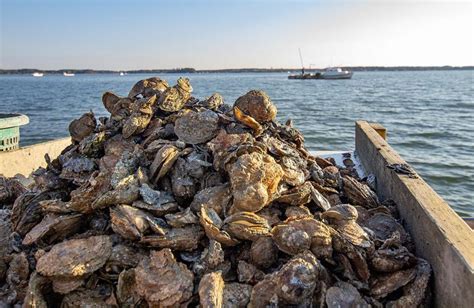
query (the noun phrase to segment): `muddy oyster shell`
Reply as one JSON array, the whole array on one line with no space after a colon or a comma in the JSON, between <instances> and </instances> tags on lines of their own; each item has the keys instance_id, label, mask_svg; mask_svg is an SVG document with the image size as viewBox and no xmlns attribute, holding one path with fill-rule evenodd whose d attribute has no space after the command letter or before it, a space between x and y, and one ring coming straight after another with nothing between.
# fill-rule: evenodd
<instances>
[{"instance_id":1,"label":"muddy oyster shell","mask_svg":"<svg viewBox=\"0 0 474 308\"><path fill-rule=\"evenodd\" d=\"M304 218L289 219L282 224L273 228L272 233L275 243L280 250L291 255L296 254L309 248L318 258L325 257L330 257L332 253L332 238L330 229L325 224L310 217L302 217Z\"/></svg>"},{"instance_id":2,"label":"muddy oyster shell","mask_svg":"<svg viewBox=\"0 0 474 308\"><path fill-rule=\"evenodd\" d=\"M232 236L239 239L246 240L255 241L260 237L269 235L270 231L270 227L266 219L255 214L251 212L240 212L235 214L231 215L224 220L224 229Z\"/></svg>"},{"instance_id":3,"label":"muddy oyster shell","mask_svg":"<svg viewBox=\"0 0 474 308\"><path fill-rule=\"evenodd\" d=\"M132 113L129 118L125 122L122 130L122 134L124 138L128 138L133 135L139 134L143 132L149 124L153 114L153 106L156 100L156 96L151 96L150 98L146 98L138 100L132 105Z\"/></svg>"},{"instance_id":4,"label":"muddy oyster shell","mask_svg":"<svg viewBox=\"0 0 474 308\"><path fill-rule=\"evenodd\" d=\"M311 239L310 235L303 230L291 226L285 225L278 225L272 229L272 235L275 242L279 249L284 252L291 255L295 255L311 248Z\"/></svg>"},{"instance_id":5,"label":"muddy oyster shell","mask_svg":"<svg viewBox=\"0 0 474 308\"><path fill-rule=\"evenodd\" d=\"M208 109L210 109L216 111L220 106L224 104L224 99L221 94L217 93L214 93L208 98L204 101L200 103L200 105Z\"/></svg>"},{"instance_id":6,"label":"muddy oyster shell","mask_svg":"<svg viewBox=\"0 0 474 308\"><path fill-rule=\"evenodd\" d=\"M137 307L141 299L136 289L136 277L134 268L133 269L125 270L121 272L118 278L117 287L117 299L118 303L124 307Z\"/></svg>"},{"instance_id":7,"label":"muddy oyster shell","mask_svg":"<svg viewBox=\"0 0 474 308\"><path fill-rule=\"evenodd\" d=\"M209 110L205 110L200 112L192 111L187 112L186 114L176 120L175 125L175 132L179 139L187 143L192 144L196 144L203 143L210 140L216 136L218 131L218 122L219 118L215 112Z\"/></svg>"},{"instance_id":8,"label":"muddy oyster shell","mask_svg":"<svg viewBox=\"0 0 474 308\"><path fill-rule=\"evenodd\" d=\"M325 300L328 308L351 307L369 307L368 303L363 299L361 295L355 287L350 284L346 282L340 281L326 291L326 298Z\"/></svg>"},{"instance_id":9,"label":"muddy oyster shell","mask_svg":"<svg viewBox=\"0 0 474 308\"><path fill-rule=\"evenodd\" d=\"M273 265L277 261L278 257L278 249L274 242L274 240L270 237L260 237L252 243L250 250L250 259L251 263L261 268L267 268Z\"/></svg>"},{"instance_id":10,"label":"muddy oyster shell","mask_svg":"<svg viewBox=\"0 0 474 308\"><path fill-rule=\"evenodd\" d=\"M380 276L373 279L371 283L371 295L378 299L378 298L382 298L404 286L414 279L416 276L416 268L409 268L411 269L402 270Z\"/></svg>"},{"instance_id":11,"label":"muddy oyster shell","mask_svg":"<svg viewBox=\"0 0 474 308\"><path fill-rule=\"evenodd\" d=\"M392 272L410 267L416 264L416 258L413 254L409 252L407 248L401 245L400 237L397 231L392 238L387 239L381 247L373 253L370 259L370 263L372 267L377 271L382 272Z\"/></svg>"},{"instance_id":12,"label":"muddy oyster shell","mask_svg":"<svg viewBox=\"0 0 474 308\"><path fill-rule=\"evenodd\" d=\"M154 183L157 183L159 179L166 175L173 165L179 156L179 149L172 145L164 145L157 153L150 167L150 177Z\"/></svg>"},{"instance_id":13,"label":"muddy oyster shell","mask_svg":"<svg viewBox=\"0 0 474 308\"><path fill-rule=\"evenodd\" d=\"M215 211L215 210L206 206L202 206L200 213L200 222L203 227L208 238L215 240L227 246L235 246L240 242L236 239L231 237L225 230L221 230L223 225L223 221Z\"/></svg>"},{"instance_id":14,"label":"muddy oyster shell","mask_svg":"<svg viewBox=\"0 0 474 308\"><path fill-rule=\"evenodd\" d=\"M219 214L222 214L227 207L232 197L230 186L228 183L225 184L207 188L200 191L195 195L193 200L190 205L190 208L194 211L199 213L202 206L206 205L207 207L211 208Z\"/></svg>"},{"instance_id":15,"label":"muddy oyster shell","mask_svg":"<svg viewBox=\"0 0 474 308\"><path fill-rule=\"evenodd\" d=\"M418 263L416 266L416 276L414 280L408 284L403 288L403 296L396 300L387 303L387 307L418 307L422 302L424 298L426 293L429 280L431 273L431 268L427 261L422 259L418 259Z\"/></svg>"},{"instance_id":16,"label":"muddy oyster shell","mask_svg":"<svg viewBox=\"0 0 474 308\"><path fill-rule=\"evenodd\" d=\"M134 98L139 95L141 95L144 97L149 97L155 95L160 96L160 94L164 92L169 86L167 82L157 77L154 77L142 80L141 80L134 85L130 91L128 95L129 98Z\"/></svg>"},{"instance_id":17,"label":"muddy oyster shell","mask_svg":"<svg viewBox=\"0 0 474 308\"><path fill-rule=\"evenodd\" d=\"M236 107L246 114L250 116L260 123L271 121L276 117L277 112L276 108L266 93L262 91L258 90L251 90L246 94L238 98L234 104L234 107Z\"/></svg>"},{"instance_id":18,"label":"muddy oyster shell","mask_svg":"<svg viewBox=\"0 0 474 308\"><path fill-rule=\"evenodd\" d=\"M174 250L181 251L191 251L197 249L199 242L204 235L202 228L198 225L187 225L181 228L173 228L165 231L163 235L150 235L142 237L140 242L151 247L162 248L170 248Z\"/></svg>"},{"instance_id":19,"label":"muddy oyster shell","mask_svg":"<svg viewBox=\"0 0 474 308\"><path fill-rule=\"evenodd\" d=\"M226 283L224 287L223 298L223 303L222 307L227 308L231 308L235 307L242 308L246 308L250 300L251 290L252 292L252 286L247 284L237 283Z\"/></svg>"},{"instance_id":20,"label":"muddy oyster shell","mask_svg":"<svg viewBox=\"0 0 474 308\"><path fill-rule=\"evenodd\" d=\"M309 305L312 295L319 282L318 280L320 269L320 265L317 259L309 251L294 257L289 261L278 271L272 274L268 275L261 281L255 285L252 291L250 303L250 307L262 307L269 304L288 305Z\"/></svg>"},{"instance_id":21,"label":"muddy oyster shell","mask_svg":"<svg viewBox=\"0 0 474 308\"><path fill-rule=\"evenodd\" d=\"M281 167L277 164L273 158L267 155L254 152L249 154L245 154L239 157L235 163L230 167L229 174L234 199L233 206L237 209L243 211L256 212L260 210L270 202L271 202L277 190L278 185L283 173Z\"/></svg>"},{"instance_id":22,"label":"muddy oyster shell","mask_svg":"<svg viewBox=\"0 0 474 308\"><path fill-rule=\"evenodd\" d=\"M80 277L93 272L103 266L111 254L112 248L112 242L108 236L94 236L84 239L75 239L62 242L53 246L51 250L44 255L38 260L37 267L37 271L42 275L50 277Z\"/></svg>"},{"instance_id":23,"label":"muddy oyster shell","mask_svg":"<svg viewBox=\"0 0 474 308\"><path fill-rule=\"evenodd\" d=\"M193 280L194 276L192 272L187 269L185 265L176 261L170 249L165 248L159 251L151 251L150 256L143 259L135 269L136 288L137 292L140 296L144 297L150 306L170 306L183 304L190 299L193 293Z\"/></svg>"},{"instance_id":24,"label":"muddy oyster shell","mask_svg":"<svg viewBox=\"0 0 474 308\"><path fill-rule=\"evenodd\" d=\"M91 112L84 114L78 119L72 121L69 126L69 131L73 142L79 142L86 137L91 134L96 129L97 123L94 114Z\"/></svg>"},{"instance_id":25,"label":"muddy oyster shell","mask_svg":"<svg viewBox=\"0 0 474 308\"><path fill-rule=\"evenodd\" d=\"M162 93L158 102L158 107L162 110L168 112L174 112L180 110L184 105L190 97L192 90L192 86L191 86L188 78L179 78L176 85L172 87L168 88Z\"/></svg>"},{"instance_id":26,"label":"muddy oyster shell","mask_svg":"<svg viewBox=\"0 0 474 308\"><path fill-rule=\"evenodd\" d=\"M347 176L342 178L343 184L343 188L344 192L348 199L351 204L355 205L359 205L363 206L367 208L373 208L379 206L380 204L376 195L370 188L368 185L359 182L351 177Z\"/></svg>"},{"instance_id":27,"label":"muddy oyster shell","mask_svg":"<svg viewBox=\"0 0 474 308\"><path fill-rule=\"evenodd\" d=\"M209 307L222 307L223 300L224 282L222 278L221 272L215 272L204 275L201 279L198 292L200 300L200 304L202 308Z\"/></svg>"}]
</instances>

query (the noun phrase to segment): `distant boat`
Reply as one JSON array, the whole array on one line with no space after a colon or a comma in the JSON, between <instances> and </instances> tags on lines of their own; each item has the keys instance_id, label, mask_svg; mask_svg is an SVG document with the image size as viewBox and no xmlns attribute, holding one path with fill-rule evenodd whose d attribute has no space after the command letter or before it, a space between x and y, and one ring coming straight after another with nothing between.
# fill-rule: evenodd
<instances>
[{"instance_id":1,"label":"distant boat","mask_svg":"<svg viewBox=\"0 0 474 308\"><path fill-rule=\"evenodd\" d=\"M321 78L324 79L350 79L353 75L352 71L346 70L344 70L338 67L329 67L331 68L326 68L324 72L321 73Z\"/></svg>"},{"instance_id":2,"label":"distant boat","mask_svg":"<svg viewBox=\"0 0 474 308\"><path fill-rule=\"evenodd\" d=\"M44 73L36 72L35 71L32 75L32 76L37 77L43 77L44 75Z\"/></svg>"},{"instance_id":3,"label":"distant boat","mask_svg":"<svg viewBox=\"0 0 474 308\"><path fill-rule=\"evenodd\" d=\"M71 77L76 76L74 75L76 74L72 73L63 72L63 75L66 77Z\"/></svg>"},{"instance_id":4,"label":"distant boat","mask_svg":"<svg viewBox=\"0 0 474 308\"><path fill-rule=\"evenodd\" d=\"M126 75L126 73L122 72L121 71L119 75L122 76Z\"/></svg>"}]
</instances>

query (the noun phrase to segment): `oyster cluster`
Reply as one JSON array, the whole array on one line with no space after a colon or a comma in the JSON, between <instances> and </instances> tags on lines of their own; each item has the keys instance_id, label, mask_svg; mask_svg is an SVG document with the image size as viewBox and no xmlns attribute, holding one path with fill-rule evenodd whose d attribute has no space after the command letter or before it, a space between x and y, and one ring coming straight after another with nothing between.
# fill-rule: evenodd
<instances>
[{"instance_id":1,"label":"oyster cluster","mask_svg":"<svg viewBox=\"0 0 474 308\"><path fill-rule=\"evenodd\" d=\"M395 205L391 201L380 202L374 192L357 174L349 157L344 160L344 166L337 166L334 160L313 156L305 149L303 136L289 121L283 125L274 120L278 110L264 91L253 90L237 99L233 106L226 105L221 95L216 93L204 100L194 98L189 80L181 77L173 87L159 77L138 81L125 98L110 92L103 93L102 101L111 116L97 119L91 111L69 125L72 142L54 161L47 157L47 167L36 170L29 185L25 186L16 178L0 178L0 306L47 307L164 307L196 306L209 307L383 307L402 307L429 304L428 287L431 270L429 263L415 255L410 236L398 221Z\"/></svg>"}]
</instances>

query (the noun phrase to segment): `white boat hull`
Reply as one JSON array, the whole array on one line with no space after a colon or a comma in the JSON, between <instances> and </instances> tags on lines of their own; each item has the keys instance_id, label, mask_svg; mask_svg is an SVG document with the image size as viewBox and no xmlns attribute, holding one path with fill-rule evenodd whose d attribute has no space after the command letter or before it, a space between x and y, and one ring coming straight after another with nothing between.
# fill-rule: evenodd
<instances>
[{"instance_id":1,"label":"white boat hull","mask_svg":"<svg viewBox=\"0 0 474 308\"><path fill-rule=\"evenodd\" d=\"M351 78L353 74L352 72L343 72L345 73L335 74L322 74L321 78L324 79L351 79Z\"/></svg>"}]
</instances>

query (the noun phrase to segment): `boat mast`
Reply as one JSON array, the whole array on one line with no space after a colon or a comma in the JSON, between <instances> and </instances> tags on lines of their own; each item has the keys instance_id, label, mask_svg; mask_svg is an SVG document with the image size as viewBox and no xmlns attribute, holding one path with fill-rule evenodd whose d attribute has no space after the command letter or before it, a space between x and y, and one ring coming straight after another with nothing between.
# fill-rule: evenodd
<instances>
[{"instance_id":1,"label":"boat mast","mask_svg":"<svg viewBox=\"0 0 474 308\"><path fill-rule=\"evenodd\" d=\"M300 59L302 67L302 75L304 75L304 67L303 60L300 48L298 48L299 54Z\"/></svg>"}]
</instances>

